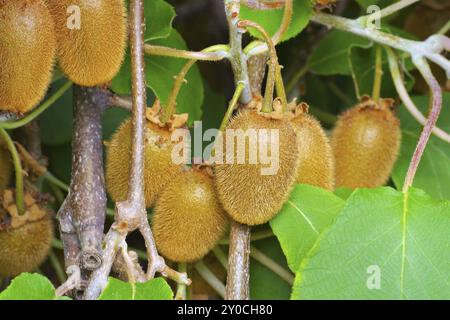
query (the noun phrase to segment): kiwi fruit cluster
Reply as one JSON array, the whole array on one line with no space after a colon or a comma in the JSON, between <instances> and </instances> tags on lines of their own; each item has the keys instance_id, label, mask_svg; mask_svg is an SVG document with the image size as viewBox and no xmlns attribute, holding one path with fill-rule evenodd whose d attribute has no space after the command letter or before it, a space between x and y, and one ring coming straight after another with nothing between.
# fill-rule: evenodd
<instances>
[{"instance_id":1,"label":"kiwi fruit cluster","mask_svg":"<svg viewBox=\"0 0 450 320\"><path fill-rule=\"evenodd\" d=\"M173 115L169 122L163 124L160 120L161 110L158 100L153 107L147 109L145 132L144 181L145 201L147 207L153 207L152 225L156 244L160 252L164 257L176 262L191 262L200 259L208 253L223 235L227 228L227 217L217 196L212 175L208 166L187 167L184 163L179 164L173 161L174 148L181 141L172 141L172 134L175 129L182 128L186 129L187 115ZM128 188L131 152L131 140L132 124L130 120L126 120L118 129L107 144L106 175L106 181L107 189L112 199L116 202L126 200Z\"/></svg>"},{"instance_id":2,"label":"kiwi fruit cluster","mask_svg":"<svg viewBox=\"0 0 450 320\"><path fill-rule=\"evenodd\" d=\"M16 113L26 113L37 105L45 94L51 79L56 47L56 39L53 21L48 8L43 0L0 0L0 60L2 64L0 70L0 110Z\"/></svg>"},{"instance_id":3,"label":"kiwi fruit cluster","mask_svg":"<svg viewBox=\"0 0 450 320\"><path fill-rule=\"evenodd\" d=\"M13 190L6 190L3 195L3 207L0 211L0 277L10 277L15 276L23 272L30 272L35 270L46 258L50 250L53 237L53 224L49 210L40 203L37 202L30 194L26 194L25 198L26 212L22 215L17 215L17 209L14 204Z\"/></svg>"},{"instance_id":4,"label":"kiwi fruit cluster","mask_svg":"<svg viewBox=\"0 0 450 320\"><path fill-rule=\"evenodd\" d=\"M39 103L44 96L51 80L56 56L60 68L70 80L79 85L86 86L94 86L107 83L117 74L124 60L127 34L126 11L124 0L98 0L94 1L76 0L0 0L0 60L2 64L0 71L0 110L20 114L30 111ZM67 14L72 12L72 17Z\"/></svg>"},{"instance_id":5,"label":"kiwi fruit cluster","mask_svg":"<svg viewBox=\"0 0 450 320\"><path fill-rule=\"evenodd\" d=\"M335 179L337 187L357 188L362 187L370 188L380 186L387 182L399 152L401 138L400 123L392 109L393 99L380 99L377 103L368 97L363 97L360 103L346 111L340 117L332 134L331 142L335 160L336 170Z\"/></svg>"}]
</instances>

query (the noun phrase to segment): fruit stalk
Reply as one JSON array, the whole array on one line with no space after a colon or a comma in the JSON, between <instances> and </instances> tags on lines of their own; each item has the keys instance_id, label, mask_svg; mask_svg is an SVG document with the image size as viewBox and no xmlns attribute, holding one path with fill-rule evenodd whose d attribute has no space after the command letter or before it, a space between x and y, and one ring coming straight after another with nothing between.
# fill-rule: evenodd
<instances>
[{"instance_id":1,"label":"fruit stalk","mask_svg":"<svg viewBox=\"0 0 450 320\"><path fill-rule=\"evenodd\" d=\"M23 214L25 212L24 195L24 189L23 172L20 158L17 150L11 138L5 129L0 128L0 134L6 145L11 155L15 171L15 182L16 192L15 194L16 204L19 214Z\"/></svg>"}]
</instances>

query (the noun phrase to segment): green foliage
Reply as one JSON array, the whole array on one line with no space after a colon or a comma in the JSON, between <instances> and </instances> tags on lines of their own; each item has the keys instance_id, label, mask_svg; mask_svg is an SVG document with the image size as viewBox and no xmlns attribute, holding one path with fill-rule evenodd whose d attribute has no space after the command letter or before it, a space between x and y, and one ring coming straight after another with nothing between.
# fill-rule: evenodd
<instances>
[{"instance_id":1,"label":"green foliage","mask_svg":"<svg viewBox=\"0 0 450 320\"><path fill-rule=\"evenodd\" d=\"M284 9L259 10L251 9L244 5L241 7L240 18L253 21L261 25L268 33L271 37L275 34L279 28L283 17ZM284 41L294 37L302 31L308 24L312 12L312 8L310 0L295 0L293 6L293 14L291 23L288 29L282 39ZM262 38L258 31L251 29L249 33L258 38Z\"/></svg>"},{"instance_id":2,"label":"green foliage","mask_svg":"<svg viewBox=\"0 0 450 320\"><path fill-rule=\"evenodd\" d=\"M281 211L270 223L273 231L278 238L282 248L287 258L290 269L295 272L298 269L303 258L314 245L323 231L333 220L341 210L344 204L343 200L332 193L323 189L307 185L297 185L291 194L290 198L285 204Z\"/></svg>"},{"instance_id":3,"label":"green foliage","mask_svg":"<svg viewBox=\"0 0 450 320\"><path fill-rule=\"evenodd\" d=\"M253 259L250 260L250 298L253 300L262 300L266 299L281 300L285 300L289 299L291 289L291 285L270 270L269 269ZM275 237L270 238L258 241L252 243L254 246L287 270L287 264L285 255L284 255L279 243Z\"/></svg>"},{"instance_id":4,"label":"green foliage","mask_svg":"<svg viewBox=\"0 0 450 320\"><path fill-rule=\"evenodd\" d=\"M41 275L37 274L23 273L12 280L12 281L9 287L0 293L0 300L56 300L55 289L50 281L45 277Z\"/></svg>"},{"instance_id":5,"label":"green foliage","mask_svg":"<svg viewBox=\"0 0 450 320\"><path fill-rule=\"evenodd\" d=\"M292 297L294 299L450 299L450 277L448 270L450 236L448 232L450 225L450 202L434 200L419 189L412 189L404 194L387 187L375 189L361 189L354 192L348 200L343 210L325 232L321 233L319 240L302 261L297 271ZM380 288L370 285L376 283L373 267L380 272ZM299 236L302 229L298 229Z\"/></svg>"},{"instance_id":6,"label":"green foliage","mask_svg":"<svg viewBox=\"0 0 450 320\"><path fill-rule=\"evenodd\" d=\"M144 283L140 283L132 284L110 277L106 287L99 298L99 300L173 300L173 293L166 281L162 278L157 278Z\"/></svg>"},{"instance_id":7,"label":"green foliage","mask_svg":"<svg viewBox=\"0 0 450 320\"><path fill-rule=\"evenodd\" d=\"M372 46L372 42L366 39L342 31L334 30L326 35L320 42L309 57L307 64L310 70L317 74L324 75L333 75L337 74L344 75L351 75L351 69L349 57L353 47L369 48Z\"/></svg>"},{"instance_id":8,"label":"green foliage","mask_svg":"<svg viewBox=\"0 0 450 320\"><path fill-rule=\"evenodd\" d=\"M423 189L434 198L443 199L450 199L450 160L450 145L439 138L432 134L426 148L414 180L414 186ZM393 171L392 178L397 188L401 190L410 161L416 146L423 127L410 114L403 104L399 108L399 116L401 120L402 136L402 144L400 154ZM443 94L443 105L441 114L437 124L442 129L446 132L450 132L450 111L448 107L450 106L450 93ZM429 96L418 96L413 98L413 101L425 116L429 105Z\"/></svg>"}]
</instances>

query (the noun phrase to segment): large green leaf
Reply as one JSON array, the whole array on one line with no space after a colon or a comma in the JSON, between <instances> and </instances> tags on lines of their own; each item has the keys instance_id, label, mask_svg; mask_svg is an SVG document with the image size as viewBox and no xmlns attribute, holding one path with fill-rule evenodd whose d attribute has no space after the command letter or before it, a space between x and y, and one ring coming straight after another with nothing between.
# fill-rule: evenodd
<instances>
[{"instance_id":1,"label":"large green leaf","mask_svg":"<svg viewBox=\"0 0 450 320\"><path fill-rule=\"evenodd\" d=\"M413 185L418 188L422 189L435 198L446 199L450 199L450 145L437 137L432 135L429 141L416 174ZM402 104L399 108L399 116L401 120L402 132L402 145L400 154L393 171L392 178L397 188L401 189L415 148L423 127L414 119ZM439 119L437 125L446 132L450 132L450 93L443 94L443 102L442 111ZM428 96L421 96L412 98L418 108L426 115L428 109L429 101Z\"/></svg>"},{"instance_id":2,"label":"large green leaf","mask_svg":"<svg viewBox=\"0 0 450 320\"><path fill-rule=\"evenodd\" d=\"M352 194L339 216L319 241L303 260L297 273L292 296L293 299L450 299L450 275L449 271L450 253L450 202L433 199L420 190L412 188L405 194L388 187L373 189L359 189Z\"/></svg>"},{"instance_id":3,"label":"large green leaf","mask_svg":"<svg viewBox=\"0 0 450 320\"><path fill-rule=\"evenodd\" d=\"M186 62L186 60L166 57L152 56L146 56L146 77L147 85L161 101L164 107L166 105L174 82L174 78L180 71ZM187 84L183 84L177 99L177 111L181 113L189 113L189 122L200 119L201 115L201 108L203 101L203 84L198 67L194 65L190 70L186 76ZM129 52L119 73L114 79L112 83L112 89L116 92L122 94L130 94L131 90L131 64ZM185 42L176 30L172 29L170 36L166 38L151 41L151 44L159 45L181 49L187 49Z\"/></svg>"},{"instance_id":4,"label":"large green leaf","mask_svg":"<svg viewBox=\"0 0 450 320\"><path fill-rule=\"evenodd\" d=\"M37 274L23 273L12 280L11 284L4 291L0 293L0 300L55 300L56 298L55 289L50 281L45 277L41 275Z\"/></svg>"},{"instance_id":5,"label":"large green leaf","mask_svg":"<svg viewBox=\"0 0 450 320\"><path fill-rule=\"evenodd\" d=\"M243 5L241 7L240 18L250 20L258 23L272 36L276 33L280 26L283 17L284 9L256 10ZM295 0L293 6L293 14L290 26L289 27L282 39L284 41L294 37L302 31L307 25L312 12L311 0ZM258 38L262 37L258 31L251 29L250 33Z\"/></svg>"},{"instance_id":6,"label":"large green leaf","mask_svg":"<svg viewBox=\"0 0 450 320\"><path fill-rule=\"evenodd\" d=\"M366 39L341 31L333 30L323 38L310 56L307 63L310 70L318 74L325 75L332 75L336 74L347 75L351 75L351 69L349 61L349 56L352 48L357 47L368 48L372 46L372 42Z\"/></svg>"},{"instance_id":7,"label":"large green leaf","mask_svg":"<svg viewBox=\"0 0 450 320\"><path fill-rule=\"evenodd\" d=\"M288 201L286 202L281 211L270 223L273 231L279 240L284 253L285 253L290 268L293 272L297 271L303 258L314 245L323 231L333 220L340 211L344 205L344 200L326 190L308 185L296 185Z\"/></svg>"},{"instance_id":8,"label":"large green leaf","mask_svg":"<svg viewBox=\"0 0 450 320\"><path fill-rule=\"evenodd\" d=\"M129 283L110 277L107 285L98 300L173 300L173 293L170 287L163 278L157 278L144 283L137 283L133 285Z\"/></svg>"}]
</instances>

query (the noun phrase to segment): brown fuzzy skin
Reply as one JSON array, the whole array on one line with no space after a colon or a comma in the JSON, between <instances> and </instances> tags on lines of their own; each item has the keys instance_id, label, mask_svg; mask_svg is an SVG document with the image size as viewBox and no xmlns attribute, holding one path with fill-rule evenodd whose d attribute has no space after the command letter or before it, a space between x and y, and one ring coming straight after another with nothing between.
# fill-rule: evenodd
<instances>
[{"instance_id":1,"label":"brown fuzzy skin","mask_svg":"<svg viewBox=\"0 0 450 320\"><path fill-rule=\"evenodd\" d=\"M105 83L113 79L119 70L124 59L126 44L127 30L125 5L123 0L46 0L54 20L58 39L58 59L61 70L75 83L84 86L93 86ZM70 16L67 12L68 6L77 5L81 11L81 29L68 29L67 23Z\"/></svg>"},{"instance_id":2,"label":"brown fuzzy skin","mask_svg":"<svg viewBox=\"0 0 450 320\"><path fill-rule=\"evenodd\" d=\"M0 145L0 198L3 194L3 192L8 186L11 181L12 176L13 172L13 167L9 151L4 148Z\"/></svg>"},{"instance_id":3,"label":"brown fuzzy skin","mask_svg":"<svg viewBox=\"0 0 450 320\"><path fill-rule=\"evenodd\" d=\"M401 136L399 120L388 107L372 105L357 105L344 113L340 118L333 132L331 141L335 159L336 167L336 187L345 187L352 188L367 187L369 188L383 185L387 182L399 152Z\"/></svg>"},{"instance_id":4,"label":"brown fuzzy skin","mask_svg":"<svg viewBox=\"0 0 450 320\"><path fill-rule=\"evenodd\" d=\"M248 139L245 147L246 157L245 164L237 164L235 159L234 163L216 164L215 170L217 190L222 203L228 214L235 220L243 224L252 225L264 224L276 215L288 197L297 177L297 170L299 161L297 137L292 125L287 120L269 119L253 111L245 111L240 113L230 121L226 129L254 129L258 131L262 129L277 129L279 133L279 168L275 175L261 175L261 169L269 166L260 163L254 164L249 163L249 146ZM228 134L225 130L223 141L224 147L224 154L233 154L237 150L227 150L225 146ZM266 150L271 150L269 144Z\"/></svg>"},{"instance_id":5,"label":"brown fuzzy skin","mask_svg":"<svg viewBox=\"0 0 450 320\"><path fill-rule=\"evenodd\" d=\"M292 120L295 129L298 136L298 145L300 158L296 182L298 183L314 185L325 189L334 190L334 159L333 154L329 140L319 122L312 116L308 114L302 114Z\"/></svg>"},{"instance_id":6,"label":"brown fuzzy skin","mask_svg":"<svg viewBox=\"0 0 450 320\"><path fill-rule=\"evenodd\" d=\"M166 187L157 200L152 219L152 229L154 233L155 241L159 251L164 257L176 262L191 262L201 259L212 249L224 234L228 227L228 219L215 191L213 178L208 174L197 169L190 169L175 179Z\"/></svg>"},{"instance_id":7,"label":"brown fuzzy skin","mask_svg":"<svg viewBox=\"0 0 450 320\"><path fill-rule=\"evenodd\" d=\"M48 217L35 222L29 222L22 226L16 229L6 230L0 231L0 276L5 277L10 277L15 276L23 272L30 272L35 270L46 258L51 247L53 236L53 223Z\"/></svg>"},{"instance_id":8,"label":"brown fuzzy skin","mask_svg":"<svg viewBox=\"0 0 450 320\"><path fill-rule=\"evenodd\" d=\"M53 21L49 11L43 0L0 0L0 110L16 113L24 113L29 111L37 105L45 94L51 79L56 47L56 42Z\"/></svg>"},{"instance_id":9,"label":"brown fuzzy skin","mask_svg":"<svg viewBox=\"0 0 450 320\"><path fill-rule=\"evenodd\" d=\"M145 132L145 164L144 185L146 206L151 207L166 184L176 178L181 172L181 166L172 162L172 150L174 145L170 142L171 134L168 130L159 127L147 120ZM106 183L107 189L111 197L115 202L127 200L131 152L131 120L127 119L119 128L113 136L107 148L106 171Z\"/></svg>"}]
</instances>

